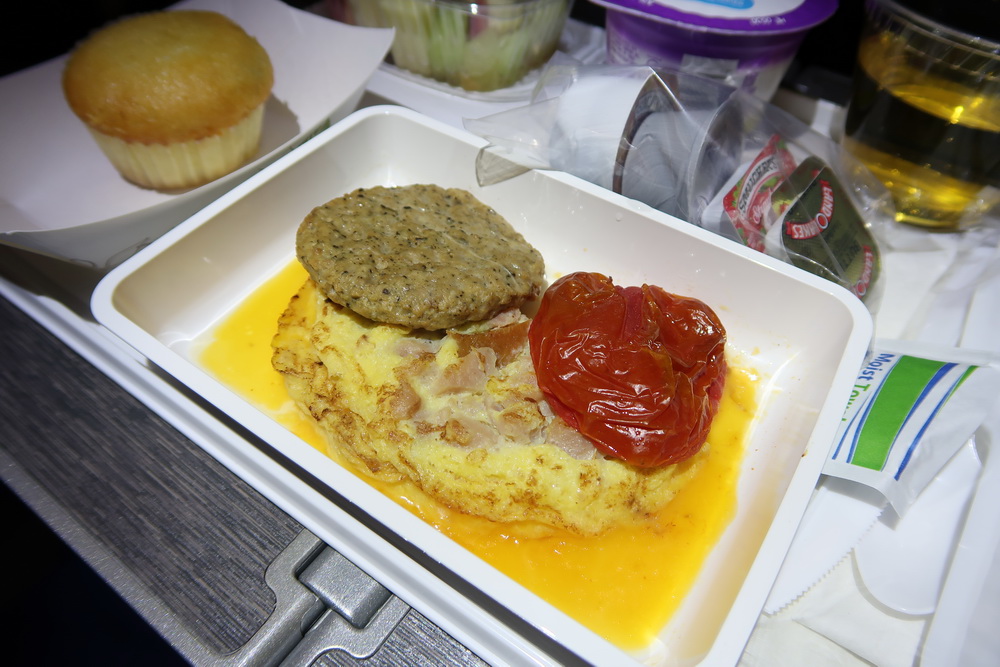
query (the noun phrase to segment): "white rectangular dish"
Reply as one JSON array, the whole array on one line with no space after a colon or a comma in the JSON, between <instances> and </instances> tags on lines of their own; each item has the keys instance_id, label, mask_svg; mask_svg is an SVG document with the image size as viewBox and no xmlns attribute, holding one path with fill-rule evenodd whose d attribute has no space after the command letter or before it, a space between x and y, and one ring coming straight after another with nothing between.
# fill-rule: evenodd
<instances>
[{"instance_id":1,"label":"white rectangular dish","mask_svg":"<svg viewBox=\"0 0 1000 667\"><path fill-rule=\"evenodd\" d=\"M221 430L210 452L221 460L239 460L248 481L348 558L488 660L508 664L553 664L574 655L596 664L620 665L634 659L665 664L734 664L741 654L818 478L872 334L872 320L861 302L839 287L576 178L557 172L531 172L485 189L476 184L475 161L482 139L398 107L376 107L358 111L232 190L108 274L95 291L91 306L98 321L246 430ZM311 208L360 186L430 183L466 189L497 210L545 256L549 276L580 270L604 272L623 285L648 283L702 299L716 310L728 330L730 345L740 360L760 373L759 409L741 472L737 512L676 615L643 657L625 653L480 560L312 448L207 373L192 352L192 344L220 323L242 300L293 260L295 229Z\"/></svg>"}]
</instances>

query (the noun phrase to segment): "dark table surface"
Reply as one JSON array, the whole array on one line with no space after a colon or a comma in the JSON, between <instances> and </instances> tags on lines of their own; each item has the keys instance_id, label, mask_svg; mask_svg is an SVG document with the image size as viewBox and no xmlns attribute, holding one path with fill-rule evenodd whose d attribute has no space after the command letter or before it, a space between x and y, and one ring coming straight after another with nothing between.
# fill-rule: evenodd
<instances>
[{"instance_id":1,"label":"dark table surface","mask_svg":"<svg viewBox=\"0 0 1000 667\"><path fill-rule=\"evenodd\" d=\"M120 644L121 628L75 620L82 615L92 622L103 607L103 584L59 584L57 562L66 565L54 532L170 645L175 654L159 651L155 639L144 645L148 661L183 659L198 664L273 664L302 644L300 631L292 644L251 647L280 604L267 568L304 545L311 554L325 547L308 531L84 359L56 335L6 299L0 298L0 392L0 425L0 468L4 482L17 498L5 493L7 516L23 516L20 501L43 521L52 534L30 522L14 552L33 567L15 568L15 590L25 602L16 604L18 610L49 609L57 622L71 625L83 639L75 640L38 619L20 618L14 652L33 662L65 654L84 659L84 651L105 651L109 662L132 648ZM343 650L320 652L315 664L424 664L477 665L483 662L416 611L392 596L389 634L370 657L355 658ZM57 300L85 319L89 317L84 298L101 275L2 246L0 250L0 278L34 298ZM379 588L363 572L328 572L332 584ZM89 591L84 599L75 598L73 591ZM60 282L48 281L46 275L60 274ZM315 656L293 660L307 665Z\"/></svg>"}]
</instances>

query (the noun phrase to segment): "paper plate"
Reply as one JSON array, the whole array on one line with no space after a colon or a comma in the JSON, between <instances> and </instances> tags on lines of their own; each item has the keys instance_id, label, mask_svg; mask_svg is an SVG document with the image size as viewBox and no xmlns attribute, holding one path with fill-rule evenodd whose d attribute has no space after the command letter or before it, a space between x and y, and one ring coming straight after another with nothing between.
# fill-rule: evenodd
<instances>
[{"instance_id":1,"label":"paper plate","mask_svg":"<svg viewBox=\"0 0 1000 667\"><path fill-rule=\"evenodd\" d=\"M64 100L61 84L65 55L0 79L0 84L0 174L0 242L100 269L114 266L236 184L355 109L372 74L386 56L394 31L352 27L299 10L276 0L186 0L170 8L209 9L229 16L262 44L271 58L276 81L266 108L261 144L256 158L239 169L208 184L180 193L164 193L138 187L120 177Z\"/></svg>"}]
</instances>

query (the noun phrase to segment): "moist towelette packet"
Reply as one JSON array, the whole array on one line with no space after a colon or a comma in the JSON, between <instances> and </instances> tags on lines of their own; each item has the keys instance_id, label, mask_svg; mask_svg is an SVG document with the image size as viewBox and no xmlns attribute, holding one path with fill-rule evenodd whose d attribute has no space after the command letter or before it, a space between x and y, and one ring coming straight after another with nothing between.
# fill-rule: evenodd
<instances>
[{"instance_id":1,"label":"moist towelette packet","mask_svg":"<svg viewBox=\"0 0 1000 667\"><path fill-rule=\"evenodd\" d=\"M899 341L878 341L865 367L860 370L829 460L824 467L824 474L862 483L881 492L898 515L902 517L915 499L983 422L1000 395L1000 372L995 354L957 348L944 348L923 343Z\"/></svg>"},{"instance_id":2,"label":"moist towelette packet","mask_svg":"<svg viewBox=\"0 0 1000 667\"><path fill-rule=\"evenodd\" d=\"M763 611L774 614L814 586L859 545L889 505L900 519L975 433L1000 397L1000 371L996 368L997 356L989 353L923 343L880 339L875 343L868 362L859 371L852 394L821 479L802 520Z\"/></svg>"}]
</instances>

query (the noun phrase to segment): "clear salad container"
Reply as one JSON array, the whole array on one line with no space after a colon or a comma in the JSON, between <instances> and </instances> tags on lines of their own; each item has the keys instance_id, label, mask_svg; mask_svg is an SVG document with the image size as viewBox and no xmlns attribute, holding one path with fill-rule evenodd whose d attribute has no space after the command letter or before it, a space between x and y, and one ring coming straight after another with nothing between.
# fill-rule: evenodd
<instances>
[{"instance_id":1,"label":"clear salad container","mask_svg":"<svg viewBox=\"0 0 1000 667\"><path fill-rule=\"evenodd\" d=\"M390 54L391 63L406 70L472 91L488 91L508 87L523 78L528 72L543 65L557 49L562 31L573 4L573 0L487 0L472 3L449 0L343 0L331 4L340 6L333 12L335 18L360 26L397 28Z\"/></svg>"}]
</instances>

